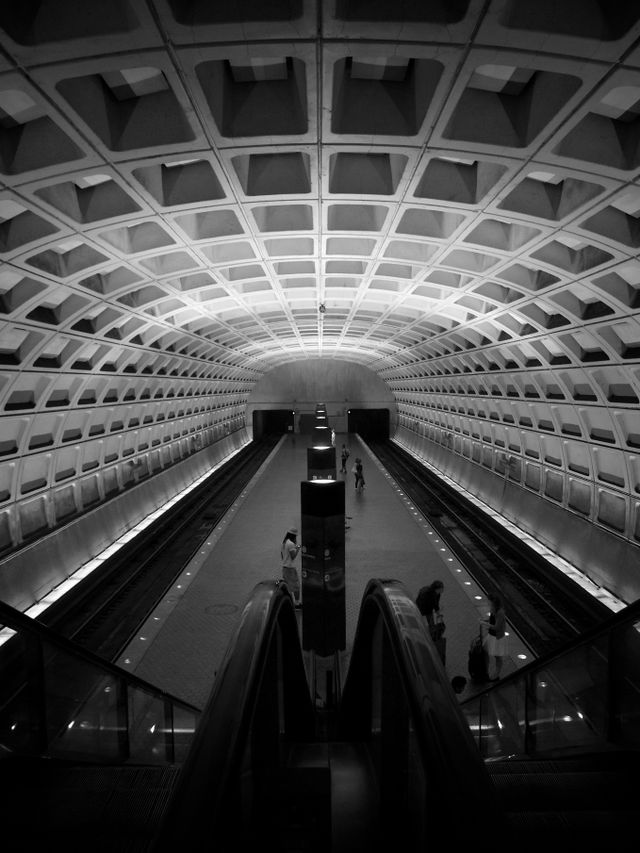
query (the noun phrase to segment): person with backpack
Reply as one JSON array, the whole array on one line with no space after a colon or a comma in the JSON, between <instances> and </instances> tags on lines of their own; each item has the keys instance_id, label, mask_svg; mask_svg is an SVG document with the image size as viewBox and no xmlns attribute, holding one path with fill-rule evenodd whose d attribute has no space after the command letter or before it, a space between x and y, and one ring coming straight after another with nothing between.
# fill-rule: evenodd
<instances>
[{"instance_id":1,"label":"person with backpack","mask_svg":"<svg viewBox=\"0 0 640 853\"><path fill-rule=\"evenodd\" d=\"M288 529L283 539L281 546L282 573L284 579L292 594L296 608L301 607L301 592L297 569L294 562L302 546L297 543L297 529L293 527Z\"/></svg>"},{"instance_id":2,"label":"person with backpack","mask_svg":"<svg viewBox=\"0 0 640 853\"><path fill-rule=\"evenodd\" d=\"M355 476L355 487L356 493L361 493L365 486L365 482L363 472L363 467L362 462L360 458L356 458L354 465L352 470Z\"/></svg>"}]
</instances>

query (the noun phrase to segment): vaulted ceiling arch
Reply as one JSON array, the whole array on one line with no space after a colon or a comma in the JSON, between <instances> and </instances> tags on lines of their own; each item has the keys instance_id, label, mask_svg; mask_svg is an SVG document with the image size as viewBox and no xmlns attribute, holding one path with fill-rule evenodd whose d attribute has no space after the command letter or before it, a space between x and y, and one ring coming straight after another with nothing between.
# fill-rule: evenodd
<instances>
[{"instance_id":1,"label":"vaulted ceiling arch","mask_svg":"<svg viewBox=\"0 0 640 853\"><path fill-rule=\"evenodd\" d=\"M129 0L111 3L38 0L0 9L0 549L13 549L127 485L126 463L162 451L159 468L186 458L194 432L211 442L242 428L250 391L265 373L297 360L348 360L375 372L395 394L400 427L439 441L445 436L489 445L522 460L523 488L526 464L541 466L538 489L544 496L546 468L561 478L561 504L634 543L638 540L640 353L640 46L640 11L635 3L574 4L498 2L292 2L217 4ZM85 499L76 483L92 477Z\"/></svg>"}]
</instances>

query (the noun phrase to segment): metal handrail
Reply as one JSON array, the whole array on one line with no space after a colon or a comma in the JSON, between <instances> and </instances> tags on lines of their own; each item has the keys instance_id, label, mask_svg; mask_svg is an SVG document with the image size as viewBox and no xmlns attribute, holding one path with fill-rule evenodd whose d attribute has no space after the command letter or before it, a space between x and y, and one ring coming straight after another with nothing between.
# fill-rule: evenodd
<instances>
[{"instance_id":1,"label":"metal handrail","mask_svg":"<svg viewBox=\"0 0 640 853\"><path fill-rule=\"evenodd\" d=\"M599 624L589 629L578 636L570 638L551 652L538 658L508 674L501 677L499 687L519 679L524 675L543 666L547 666L564 657L572 651L594 641L599 637L610 633L612 629L616 628L628 621L640 620L640 598L617 612L612 613ZM486 686L475 691L473 697L465 700L462 704L473 701L483 694L495 691L497 687L493 684L487 684Z\"/></svg>"},{"instance_id":2,"label":"metal handrail","mask_svg":"<svg viewBox=\"0 0 640 853\"><path fill-rule=\"evenodd\" d=\"M470 840L477 837L478 824L502 819L493 788L438 655L413 600L398 581L370 581L362 603L351 661L340 707L337 738L371 746L370 754L378 772L381 834L397 841L404 830L409 841L424 839ZM317 740L315 713L306 678L294 605L286 584L278 581L258 583L245 606L204 711L202 719L156 839L152 853L172 853L178 847L189 849L205 836L222 851L240 849L247 836L265 842L267 827L261 820L261 799L287 767L288 744ZM372 722L379 637L384 637L381 654L391 678L390 715L381 714L382 739ZM417 833L414 813L385 792L402 790L410 764L420 781L418 792L405 791L419 812ZM389 750L389 743L406 749Z\"/></svg>"},{"instance_id":3,"label":"metal handrail","mask_svg":"<svg viewBox=\"0 0 640 853\"><path fill-rule=\"evenodd\" d=\"M556 757L579 750L588 751L623 749L637 751L640 734L634 723L640 716L638 661L640 654L640 600L622 609L579 637L570 640L554 652L537 659L463 701L460 708L475 733L475 739L481 755L494 760L519 755L523 757ZM552 690L554 711L559 707L564 730L568 733L568 722L573 724L570 739L563 734L554 740L549 723L548 710L551 700L543 697ZM590 667L580 668L581 655L589 653L599 666L592 672ZM599 712L592 716L593 698L598 694ZM571 684L565 682L568 673ZM585 730L580 738L580 726Z\"/></svg>"},{"instance_id":4,"label":"metal handrail","mask_svg":"<svg viewBox=\"0 0 640 853\"><path fill-rule=\"evenodd\" d=\"M124 681L129 685L146 691L185 710L198 715L202 710L135 675L102 658L80 645L58 633L44 624L28 616L0 600L0 625L20 633L26 633L43 643L71 655L77 660L81 660L107 674ZM12 637L2 647L3 651L10 652Z\"/></svg>"},{"instance_id":5,"label":"metal handrail","mask_svg":"<svg viewBox=\"0 0 640 853\"><path fill-rule=\"evenodd\" d=\"M258 583L245 605L219 671L153 849L155 853L173 853L177 849L198 849L204 836L219 844L232 843L249 816L243 807L242 780L252 780L253 761L259 762L258 771L279 767L282 742L314 739L315 718L304 667L293 600L285 583L280 580Z\"/></svg>"},{"instance_id":6,"label":"metal handrail","mask_svg":"<svg viewBox=\"0 0 640 853\"><path fill-rule=\"evenodd\" d=\"M344 737L369 743L376 762L382 798L379 810L395 814L390 837L398 840L397 832L403 823L399 808L404 809L404 802L414 799L414 815L406 821L412 828L407 843L417 838L469 841L477 838L477 827L502 820L502 813L489 777L438 653L414 601L402 584L394 580L370 580L363 597L349 669L343 693L339 730ZM412 773L416 778L402 791L403 780ZM394 777L393 785L385 785L388 776ZM416 804L414 789L422 791Z\"/></svg>"}]
</instances>

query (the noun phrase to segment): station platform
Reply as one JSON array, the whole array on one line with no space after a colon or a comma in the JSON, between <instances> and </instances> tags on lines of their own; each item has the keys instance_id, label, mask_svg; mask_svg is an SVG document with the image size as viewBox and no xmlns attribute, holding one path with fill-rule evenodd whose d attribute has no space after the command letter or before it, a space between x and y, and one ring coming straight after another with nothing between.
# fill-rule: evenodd
<instances>
[{"instance_id":1,"label":"station platform","mask_svg":"<svg viewBox=\"0 0 640 853\"><path fill-rule=\"evenodd\" d=\"M301 531L300 482L306 480L308 436L297 434L284 436L149 618L116 663L162 689L200 708L204 707L243 608L257 583L281 577L280 545L290 525ZM429 523L356 435L337 434L335 440L339 466L339 451L343 441L350 451L348 470L357 455L363 460L366 489L359 495L355 491L353 474L339 475L346 478L345 574L346 578L346 649L340 653L340 671L346 676L363 593L370 578L396 579L415 597L420 587L440 578L445 583L440 605L446 625L446 670L449 677L464 675L468 681L461 700L480 690L467 676L469 645L479 629L479 619L488 617L488 602L484 594L431 527ZM531 661L534 657L508 623L508 654L503 663L503 677ZM303 617L304 608L297 611L299 623Z\"/></svg>"}]
</instances>

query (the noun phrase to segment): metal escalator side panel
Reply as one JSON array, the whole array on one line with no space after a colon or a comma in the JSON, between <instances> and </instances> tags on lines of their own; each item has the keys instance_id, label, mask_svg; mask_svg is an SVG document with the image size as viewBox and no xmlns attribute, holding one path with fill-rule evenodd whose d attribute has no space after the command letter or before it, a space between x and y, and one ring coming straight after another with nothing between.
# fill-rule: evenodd
<instances>
[{"instance_id":1,"label":"metal escalator side panel","mask_svg":"<svg viewBox=\"0 0 640 853\"><path fill-rule=\"evenodd\" d=\"M275 580L256 585L242 612L202 715L202 719L154 848L154 853L173 853L178 848L197 849L201 837L216 838L217 850L238 849L239 839L249 843L257 832L251 821L260 810L260 795L286 764L288 743L300 740L312 740L315 732L314 710L307 683L293 602L285 584Z\"/></svg>"},{"instance_id":2,"label":"metal escalator side panel","mask_svg":"<svg viewBox=\"0 0 640 853\"><path fill-rule=\"evenodd\" d=\"M380 791L380 810L385 816L388 843L425 844L441 832L443 840L467 842L477 839L478 826L494 820L501 820L502 813L490 779L435 647L413 600L399 582L391 580L372 580L368 584L361 606L356 634L340 710L339 737L368 743L377 774ZM399 840L398 832L407 836Z\"/></svg>"},{"instance_id":3,"label":"metal escalator side panel","mask_svg":"<svg viewBox=\"0 0 640 853\"><path fill-rule=\"evenodd\" d=\"M201 711L111 663L0 601L0 621L5 628L14 632L0 647L0 745L13 756L40 757L107 764L122 762L152 764L179 762L187 749Z\"/></svg>"}]
</instances>

